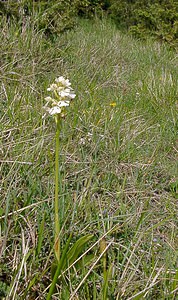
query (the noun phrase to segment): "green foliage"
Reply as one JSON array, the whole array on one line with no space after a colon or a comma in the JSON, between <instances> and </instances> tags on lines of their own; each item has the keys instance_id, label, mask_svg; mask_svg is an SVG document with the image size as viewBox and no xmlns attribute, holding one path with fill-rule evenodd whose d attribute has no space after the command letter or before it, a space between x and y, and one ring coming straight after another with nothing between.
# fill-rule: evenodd
<instances>
[{"instance_id":1,"label":"green foliage","mask_svg":"<svg viewBox=\"0 0 178 300\"><path fill-rule=\"evenodd\" d=\"M5 282L0 281L0 297L4 297L8 295L7 294L9 288ZM6 299L4 298L0 298L1 299Z\"/></svg>"},{"instance_id":2,"label":"green foliage","mask_svg":"<svg viewBox=\"0 0 178 300\"><path fill-rule=\"evenodd\" d=\"M49 300L50 300L52 296L55 289L56 284L58 280L58 278L61 273L62 267L63 269L63 264L65 260L65 259L69 246L72 236L73 235L70 235L62 252L62 254L60 260L57 265L56 268L54 276L46 299Z\"/></svg>"},{"instance_id":3,"label":"green foliage","mask_svg":"<svg viewBox=\"0 0 178 300\"><path fill-rule=\"evenodd\" d=\"M116 0L111 0L111 5L109 9L111 15L118 24L125 27L129 29L131 33L137 37L145 38L149 34L153 35L164 41L168 42L172 45L175 45L177 43L178 33L178 22L177 1L173 0L164 1L152 0L146 1L138 0L140 1Z\"/></svg>"},{"instance_id":4,"label":"green foliage","mask_svg":"<svg viewBox=\"0 0 178 300\"><path fill-rule=\"evenodd\" d=\"M102 12L107 10L109 6L110 5L109 0L85 0L83 1L79 1L79 4L77 6L78 15L84 17L92 18L93 17L97 14L97 16L99 16L103 13Z\"/></svg>"},{"instance_id":5,"label":"green foliage","mask_svg":"<svg viewBox=\"0 0 178 300\"><path fill-rule=\"evenodd\" d=\"M70 265L77 259L86 245L86 244L93 236L89 234L89 235L84 236L78 239L70 249L67 254L67 260L66 264L67 263Z\"/></svg>"},{"instance_id":6,"label":"green foliage","mask_svg":"<svg viewBox=\"0 0 178 300\"><path fill-rule=\"evenodd\" d=\"M60 258L59 262L53 264L52 267L52 274L53 278L51 286L46 300L51 299L51 297L55 288L56 284L58 280L59 274L60 276L62 269L64 272L66 268L72 264L76 262L75 261L82 253L87 243L93 236L94 235L87 235L80 238L74 243L70 249L69 248L70 243L72 236L72 234L71 234L66 243L62 252L61 258Z\"/></svg>"},{"instance_id":7,"label":"green foliage","mask_svg":"<svg viewBox=\"0 0 178 300\"><path fill-rule=\"evenodd\" d=\"M37 1L32 0L28 1L28 0L14 1L12 0L8 1L0 1L0 16L6 16L9 22L11 21L20 22L23 28L30 23L38 30L43 30L47 35L56 34L72 28L76 25L76 18L78 15L88 17L93 17L95 13L101 11L108 6L107 1L95 0L60 0L62 1L54 0L42 0L44 1L36 0Z\"/></svg>"},{"instance_id":8,"label":"green foliage","mask_svg":"<svg viewBox=\"0 0 178 300\"><path fill-rule=\"evenodd\" d=\"M175 181L174 181L171 183L169 188L175 198L178 199L178 180L177 180Z\"/></svg>"}]
</instances>

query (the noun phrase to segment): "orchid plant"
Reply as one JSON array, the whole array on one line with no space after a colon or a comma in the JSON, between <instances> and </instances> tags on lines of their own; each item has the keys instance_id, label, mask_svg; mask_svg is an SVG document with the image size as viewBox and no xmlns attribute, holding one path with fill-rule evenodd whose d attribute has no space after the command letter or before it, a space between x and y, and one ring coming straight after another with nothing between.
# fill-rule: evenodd
<instances>
[{"instance_id":1,"label":"orchid plant","mask_svg":"<svg viewBox=\"0 0 178 300\"><path fill-rule=\"evenodd\" d=\"M61 127L61 123L66 113L67 109L70 105L72 100L76 97L76 95L71 87L70 81L61 76L56 78L54 83L51 84L47 90L52 95L45 98L47 104L44 106L45 112L54 117L56 124L56 131L55 164L55 186L54 209L54 250L56 261L54 264L55 273L53 277L53 280L51 285L47 296L47 300L50 300L55 289L56 284L58 280L59 275L61 274L61 270L63 270L68 266L74 264L77 258L81 253L85 246L85 244L94 236L89 234L80 238L69 248L70 243L72 236L69 237L65 246L61 252L61 246L60 229L59 208L59 198L60 200L59 191L59 178L60 174L59 161L59 152L60 145L59 140Z\"/></svg>"},{"instance_id":2,"label":"orchid plant","mask_svg":"<svg viewBox=\"0 0 178 300\"><path fill-rule=\"evenodd\" d=\"M59 144L60 129L61 119L65 116L66 108L71 105L70 104L71 100L75 98L77 96L76 95L71 87L71 83L70 83L69 79L66 79L62 76L59 77L55 79L55 83L52 83L48 89L47 87L47 91L51 93L51 96L46 97L45 99L47 102L44 108L51 116L54 116L56 124L56 138L55 161L55 199L54 203L55 217L55 236L54 249L56 258L59 262L60 256L60 231L59 208L59 201L58 197L59 191Z\"/></svg>"}]
</instances>

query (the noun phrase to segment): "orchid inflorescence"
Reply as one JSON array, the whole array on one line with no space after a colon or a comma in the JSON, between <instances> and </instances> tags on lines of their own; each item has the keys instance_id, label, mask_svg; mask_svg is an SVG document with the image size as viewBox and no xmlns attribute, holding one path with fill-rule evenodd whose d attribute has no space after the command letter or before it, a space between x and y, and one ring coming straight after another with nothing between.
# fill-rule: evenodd
<instances>
[{"instance_id":1,"label":"orchid inflorescence","mask_svg":"<svg viewBox=\"0 0 178 300\"><path fill-rule=\"evenodd\" d=\"M58 115L64 116L65 108L70 105L70 101L75 98L76 95L71 87L71 83L70 83L69 79L66 79L62 76L59 77L55 79L55 83L52 83L48 89L46 90L52 93L52 97L50 96L46 97L45 99L47 102L45 106L45 110L51 115L53 116Z\"/></svg>"}]
</instances>

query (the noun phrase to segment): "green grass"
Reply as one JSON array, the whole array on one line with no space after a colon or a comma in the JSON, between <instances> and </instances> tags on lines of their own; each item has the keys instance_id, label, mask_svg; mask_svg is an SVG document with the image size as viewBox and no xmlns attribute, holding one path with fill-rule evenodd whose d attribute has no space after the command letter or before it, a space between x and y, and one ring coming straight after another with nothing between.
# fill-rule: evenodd
<instances>
[{"instance_id":1,"label":"green grass","mask_svg":"<svg viewBox=\"0 0 178 300\"><path fill-rule=\"evenodd\" d=\"M136 299L176 299L178 284L177 250L178 246L177 231L177 128L177 60L176 53L165 46L149 40L142 42L118 31L110 21L94 21L81 21L76 29L58 37L52 42L45 38L42 32L36 32L28 27L21 33L18 27L1 24L1 65L0 80L1 84L0 99L0 152L1 206L0 210L1 234L0 297L10 299L45 299L51 280L51 266L54 259L53 249L54 232L53 228L54 170L55 148L55 124L51 118L41 118L44 114L43 108L47 94L46 89L57 76L62 75L69 78L77 95L64 121L61 136L61 170L63 186L60 198L62 204L60 208L63 247L73 231L72 244L83 235L94 234L93 240L88 243L88 253L73 266L67 270L57 286L55 299ZM103 236L107 247L107 274L103 277L103 258L99 259L100 253L100 242Z\"/></svg>"}]
</instances>

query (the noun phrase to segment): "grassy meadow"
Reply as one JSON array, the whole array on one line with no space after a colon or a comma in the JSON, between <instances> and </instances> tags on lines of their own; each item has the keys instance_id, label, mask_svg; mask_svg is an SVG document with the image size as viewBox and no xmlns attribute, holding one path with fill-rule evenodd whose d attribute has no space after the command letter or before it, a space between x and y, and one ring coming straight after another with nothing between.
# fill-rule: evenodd
<instances>
[{"instance_id":1,"label":"grassy meadow","mask_svg":"<svg viewBox=\"0 0 178 300\"><path fill-rule=\"evenodd\" d=\"M51 270L54 259L53 245L54 241L54 171L55 149L55 121L44 113L45 98L48 94L47 89L57 76L64 76L70 80L77 96L73 101L62 124L60 139L60 170L62 185L60 192L60 216L62 249L72 231L71 246L78 238L93 233L93 237L84 247L82 257L64 269L59 279L52 299L104 300L175 299L178 291L178 233L177 229L178 209L177 203L178 189L177 166L178 156L177 131L178 127L177 118L178 101L177 94L177 54L167 46L150 40L139 41L121 32L109 20L96 21L81 20L75 29L64 33L51 40L41 32L37 32L27 24L22 28L11 26L4 22L1 33L0 104L0 178L1 182L0 195L0 220L1 224L0 249L1 258L0 267L0 299L46 299L52 279Z\"/></svg>"}]
</instances>

